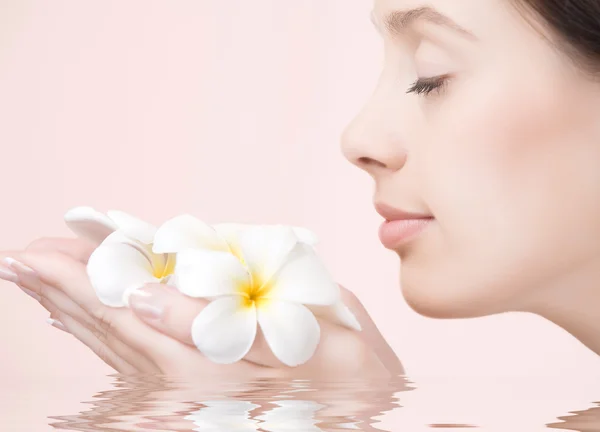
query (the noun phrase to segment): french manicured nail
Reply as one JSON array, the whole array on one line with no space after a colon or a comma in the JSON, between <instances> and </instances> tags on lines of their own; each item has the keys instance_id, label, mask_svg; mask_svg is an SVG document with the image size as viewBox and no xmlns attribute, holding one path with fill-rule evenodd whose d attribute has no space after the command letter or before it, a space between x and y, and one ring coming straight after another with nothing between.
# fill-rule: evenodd
<instances>
[{"instance_id":1,"label":"french manicured nail","mask_svg":"<svg viewBox=\"0 0 600 432\"><path fill-rule=\"evenodd\" d=\"M40 300L41 302L41 298L39 295L32 291L26 288L22 287L21 286L21 290L34 299L39 302Z\"/></svg>"},{"instance_id":2,"label":"french manicured nail","mask_svg":"<svg viewBox=\"0 0 600 432\"><path fill-rule=\"evenodd\" d=\"M41 301L41 297L34 292L20 285L20 279L16 273L11 270L0 267L0 279L2 279L17 284L22 290L24 292L28 295L33 298L37 301Z\"/></svg>"},{"instance_id":3,"label":"french manicured nail","mask_svg":"<svg viewBox=\"0 0 600 432\"><path fill-rule=\"evenodd\" d=\"M47 318L46 321L47 323L56 328L63 331L68 333L68 331L66 328L63 323L58 320L50 318Z\"/></svg>"},{"instance_id":4,"label":"french manicured nail","mask_svg":"<svg viewBox=\"0 0 600 432\"><path fill-rule=\"evenodd\" d=\"M164 309L164 302L161 301L160 295L155 295L141 289L132 292L129 298L129 305L136 313L145 318L152 320L159 320L162 318Z\"/></svg>"},{"instance_id":5,"label":"french manicured nail","mask_svg":"<svg viewBox=\"0 0 600 432\"><path fill-rule=\"evenodd\" d=\"M9 269L1 268L0 269L0 279L19 284L19 279L16 273Z\"/></svg>"},{"instance_id":6,"label":"french manicured nail","mask_svg":"<svg viewBox=\"0 0 600 432\"><path fill-rule=\"evenodd\" d=\"M38 276L34 270L11 257L5 257L3 261L9 267L17 272L20 272L26 275L36 277Z\"/></svg>"}]
</instances>

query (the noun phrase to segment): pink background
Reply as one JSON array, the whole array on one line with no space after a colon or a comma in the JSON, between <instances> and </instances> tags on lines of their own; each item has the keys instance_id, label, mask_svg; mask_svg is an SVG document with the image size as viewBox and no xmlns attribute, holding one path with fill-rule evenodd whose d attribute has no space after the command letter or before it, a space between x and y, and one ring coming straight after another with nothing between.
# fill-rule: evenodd
<instances>
[{"instance_id":1,"label":"pink background","mask_svg":"<svg viewBox=\"0 0 600 432\"><path fill-rule=\"evenodd\" d=\"M560 329L537 317L513 314L470 320L440 321L420 317L406 306L398 289L398 259L379 244L376 235L379 219L371 205L372 181L345 161L339 150L339 134L373 89L382 60L382 46L369 20L370 0L179 0L102 0L81 2L77 0L3 0L0 16L0 138L3 160L0 177L3 188L0 236L2 249L21 248L38 236L69 236L61 217L68 208L79 205L126 210L156 223L180 213L191 212L208 221L277 222L307 226L323 239L319 249L337 280L358 294L412 376L513 375L586 375L600 366L598 358ZM70 336L45 324L46 311L12 285L0 281L0 378L4 380L27 376L64 377L110 373L110 369Z\"/></svg>"}]
</instances>

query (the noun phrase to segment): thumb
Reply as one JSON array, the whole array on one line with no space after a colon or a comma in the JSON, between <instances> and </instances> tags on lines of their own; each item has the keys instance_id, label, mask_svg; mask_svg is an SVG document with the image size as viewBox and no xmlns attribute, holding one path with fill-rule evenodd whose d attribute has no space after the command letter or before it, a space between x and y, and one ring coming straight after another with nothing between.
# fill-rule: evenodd
<instances>
[{"instance_id":1,"label":"thumb","mask_svg":"<svg viewBox=\"0 0 600 432\"><path fill-rule=\"evenodd\" d=\"M129 304L135 315L145 323L166 335L186 344L194 345L191 334L192 322L209 302L205 300L188 297L179 292L175 287L163 284L147 284L142 288L135 291L129 296Z\"/></svg>"}]
</instances>

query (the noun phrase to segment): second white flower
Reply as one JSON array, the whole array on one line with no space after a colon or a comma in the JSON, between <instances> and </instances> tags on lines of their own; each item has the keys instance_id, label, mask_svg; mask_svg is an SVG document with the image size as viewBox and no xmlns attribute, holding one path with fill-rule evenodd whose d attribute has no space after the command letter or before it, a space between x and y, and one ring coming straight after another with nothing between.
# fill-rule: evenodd
<instances>
[{"instance_id":1,"label":"second white flower","mask_svg":"<svg viewBox=\"0 0 600 432\"><path fill-rule=\"evenodd\" d=\"M317 320L308 306L330 306L340 303L340 289L329 274L312 247L299 241L292 228L281 226L257 226L245 230L239 239L239 257L229 252L198 249L188 249L178 253L175 271L178 287L185 295L212 299L211 303L195 318L192 328L192 337L195 344L208 358L217 363L233 363L243 358L253 345L259 325L273 354L283 363L289 366L297 366L307 361L314 354L320 338L320 329Z\"/></svg>"}]
</instances>

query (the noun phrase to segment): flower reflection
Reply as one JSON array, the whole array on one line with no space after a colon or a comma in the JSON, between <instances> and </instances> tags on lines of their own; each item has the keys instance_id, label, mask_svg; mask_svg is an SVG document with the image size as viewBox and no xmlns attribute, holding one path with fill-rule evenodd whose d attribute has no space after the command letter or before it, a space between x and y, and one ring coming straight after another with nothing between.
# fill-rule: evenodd
<instances>
[{"instance_id":1,"label":"flower reflection","mask_svg":"<svg viewBox=\"0 0 600 432\"><path fill-rule=\"evenodd\" d=\"M195 426L194 431L229 431L252 432L259 431L258 420L251 418L250 412L261 406L246 401L232 400L223 400L219 401L209 401L203 402L204 407L184 417L185 420L190 420Z\"/></svg>"},{"instance_id":2,"label":"flower reflection","mask_svg":"<svg viewBox=\"0 0 600 432\"><path fill-rule=\"evenodd\" d=\"M95 394L94 400L86 403L90 408L76 415L66 416L54 416L51 425L56 430L89 431L212 431L216 432L253 431L270 432L279 431L318 432L350 430L377 431L383 430L374 426L378 421L373 419L399 406L398 399L401 393L412 389L404 378L400 377L391 379L347 382L316 382L308 380L260 380L249 382L224 381L214 385L179 381L153 376L127 377L116 375L113 389Z\"/></svg>"},{"instance_id":3,"label":"flower reflection","mask_svg":"<svg viewBox=\"0 0 600 432\"><path fill-rule=\"evenodd\" d=\"M286 431L292 431L319 432L323 430L317 426L317 412L326 406L311 401L303 400L283 400L271 402L277 406L269 411L257 418L263 422L260 425L261 429L269 432Z\"/></svg>"},{"instance_id":4,"label":"flower reflection","mask_svg":"<svg viewBox=\"0 0 600 432\"><path fill-rule=\"evenodd\" d=\"M325 406L309 400L286 400L269 402L274 407L266 410L262 414L253 418L251 412L262 406L233 399L232 400L210 401L203 402L204 407L188 415L184 419L192 421L195 426L194 430L222 432L233 431L247 432L260 431L270 432L285 431L308 432L321 432L322 430L316 425L319 421L315 417L317 412Z\"/></svg>"}]
</instances>

